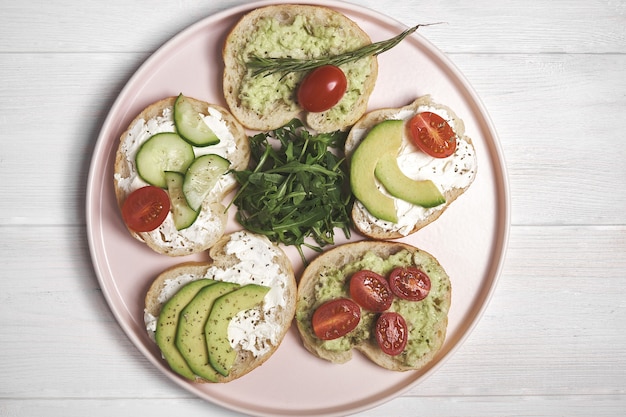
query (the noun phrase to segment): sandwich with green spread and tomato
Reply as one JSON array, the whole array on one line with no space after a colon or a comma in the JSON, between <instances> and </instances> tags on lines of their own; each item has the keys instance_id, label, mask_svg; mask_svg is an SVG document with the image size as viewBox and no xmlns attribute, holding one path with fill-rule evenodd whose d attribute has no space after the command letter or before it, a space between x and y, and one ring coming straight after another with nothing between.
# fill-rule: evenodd
<instances>
[{"instance_id":1,"label":"sandwich with green spread and tomato","mask_svg":"<svg viewBox=\"0 0 626 417\"><path fill-rule=\"evenodd\" d=\"M243 128L226 108L179 94L177 97L169 97L149 105L131 122L128 128L121 136L116 155L114 171L114 189L124 222L131 235L158 253L174 256L183 256L203 251L209 248L223 236L228 218L222 199L238 185L230 170L245 169L249 162L250 152L248 138Z\"/></svg>"},{"instance_id":2,"label":"sandwich with green spread and tomato","mask_svg":"<svg viewBox=\"0 0 626 417\"><path fill-rule=\"evenodd\" d=\"M375 86L378 70L377 58L372 54L335 65L324 65L324 60L371 45L370 37L353 21L341 13L323 6L291 4L282 4L258 8L245 14L228 34L223 49L224 70L223 77L223 88L226 101L232 113L245 127L255 130L271 130L281 127L295 117L302 117L309 127L319 132L327 132L346 129L359 119L366 111L368 99Z\"/></svg>"},{"instance_id":3,"label":"sandwich with green spread and tomato","mask_svg":"<svg viewBox=\"0 0 626 417\"><path fill-rule=\"evenodd\" d=\"M345 150L350 166L350 185L356 200L352 212L352 218L356 229L366 236L376 239L395 239L414 233L439 218L450 205L469 188L475 178L477 170L477 157L471 138L466 135L463 122L449 107L435 102L429 95L420 97L405 107L374 110L362 117L351 129L345 145Z\"/></svg>"},{"instance_id":4,"label":"sandwich with green spread and tomato","mask_svg":"<svg viewBox=\"0 0 626 417\"><path fill-rule=\"evenodd\" d=\"M305 270L299 282L296 306L296 322L304 347L316 356L334 363L344 363L351 360L353 350L359 351L379 366L396 371L418 370L430 364L443 345L446 334L451 297L451 282L446 272L431 254L405 243L382 241L362 241L338 246L318 256Z\"/></svg>"}]
</instances>

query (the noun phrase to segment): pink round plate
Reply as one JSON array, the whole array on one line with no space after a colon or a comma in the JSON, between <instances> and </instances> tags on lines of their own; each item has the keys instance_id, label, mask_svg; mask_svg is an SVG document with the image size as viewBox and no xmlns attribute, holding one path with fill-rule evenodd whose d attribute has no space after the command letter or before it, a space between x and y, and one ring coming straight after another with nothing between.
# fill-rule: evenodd
<instances>
[{"instance_id":1,"label":"pink round plate","mask_svg":"<svg viewBox=\"0 0 626 417\"><path fill-rule=\"evenodd\" d=\"M479 98L462 75L446 57L418 33L413 34L393 49L379 56L379 77L369 103L370 110L385 107L399 107L424 94L430 94L435 101L448 105L464 120L467 134L473 139L478 158L478 174L472 186L437 221L404 240L431 253L438 258L451 277L453 292L446 342L436 360L423 370L411 372L391 372L378 367L357 353L348 364L335 365L314 357L303 348L294 325L274 355L261 367L240 379L226 384L194 384L180 378L167 367L154 343L149 339L143 324L144 295L151 282L163 269L183 261L203 259L203 255L181 258L172 258L157 254L130 237L121 219L113 190L113 165L120 135L135 116L147 105L159 99L181 93L210 102L225 105L221 90L222 63L221 52L226 33L246 11L271 3L259 2L239 6L206 18L184 30L164 45L143 64L125 86L111 109L98 138L90 168L87 195L87 224L92 260L104 295L119 324L138 349L165 375L190 392L226 408L252 415L267 416L305 415L310 416L334 416L350 414L378 405L401 394L427 377L460 345L477 322L493 290L502 266L509 228L509 205L506 172L496 132ZM322 4L342 12L355 21L376 41L387 39L406 29L405 25L369 9L338 1L307 1L302 3ZM302 263L294 248L284 248L292 260L297 275L302 272ZM229 232L240 228L230 212ZM337 244L346 242L343 234L338 232ZM354 232L352 240L363 239Z\"/></svg>"}]
</instances>

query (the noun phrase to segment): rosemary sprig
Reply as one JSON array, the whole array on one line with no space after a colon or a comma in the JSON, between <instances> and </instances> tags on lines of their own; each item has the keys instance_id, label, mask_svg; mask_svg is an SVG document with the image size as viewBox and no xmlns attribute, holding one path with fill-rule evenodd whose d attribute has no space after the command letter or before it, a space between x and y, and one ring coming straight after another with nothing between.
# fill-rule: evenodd
<instances>
[{"instance_id":1,"label":"rosemary sprig","mask_svg":"<svg viewBox=\"0 0 626 417\"><path fill-rule=\"evenodd\" d=\"M391 49L397 45L408 36L414 32L420 27L441 24L440 23L419 24L404 31L398 35L390 39L369 44L354 50L345 52L337 55L306 59L301 59L286 57L263 57L253 56L246 64L249 68L253 69L253 76L261 75L266 76L276 73L284 73L308 71L323 65L333 65L338 66L350 62L356 61L365 57L378 55Z\"/></svg>"}]
</instances>

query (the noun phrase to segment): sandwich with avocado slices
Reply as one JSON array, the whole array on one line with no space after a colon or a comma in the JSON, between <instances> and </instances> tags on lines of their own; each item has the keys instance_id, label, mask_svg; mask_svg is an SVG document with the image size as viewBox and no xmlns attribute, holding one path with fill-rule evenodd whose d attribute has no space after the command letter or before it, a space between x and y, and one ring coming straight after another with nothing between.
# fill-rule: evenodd
<instances>
[{"instance_id":1,"label":"sandwich with avocado slices","mask_svg":"<svg viewBox=\"0 0 626 417\"><path fill-rule=\"evenodd\" d=\"M250 11L239 20L228 34L223 49L224 70L223 75L223 90L226 101L233 115L247 128L264 131L279 128L295 117L301 117L313 129L319 132L344 130L358 120L366 111L368 99L374 88L378 71L377 57L371 55L360 59L338 65L327 65L308 71L281 66L275 71L264 71L264 65L269 61L285 58L293 58L305 61L334 56L371 44L369 36L353 21L341 13L326 7L310 5L284 4L263 7Z\"/></svg>"},{"instance_id":2,"label":"sandwich with avocado slices","mask_svg":"<svg viewBox=\"0 0 626 417\"><path fill-rule=\"evenodd\" d=\"M356 229L365 236L376 239L395 239L414 233L439 218L450 205L469 188L475 178L477 170L476 152L471 139L466 135L463 122L450 108L436 102L429 96L422 96L404 107L375 110L363 116L351 129L345 144L345 151L350 167L350 185L356 200L351 215Z\"/></svg>"},{"instance_id":3,"label":"sandwich with avocado slices","mask_svg":"<svg viewBox=\"0 0 626 417\"><path fill-rule=\"evenodd\" d=\"M296 309L296 322L304 347L317 357L336 363L344 363L352 359L353 350L359 351L379 366L394 371L416 370L427 366L435 357L444 343L451 300L451 283L446 272L431 254L410 245L398 242L378 241L362 241L341 245L321 254L308 265L299 282Z\"/></svg>"},{"instance_id":4,"label":"sandwich with avocado slices","mask_svg":"<svg viewBox=\"0 0 626 417\"><path fill-rule=\"evenodd\" d=\"M148 290L145 299L144 320L148 334L156 343L163 359L174 372L187 379L196 382L228 382L241 377L264 363L277 350L290 326L295 313L296 283L290 261L282 250L265 237L244 231L224 235L209 251L211 262L182 263L166 270L155 279Z\"/></svg>"},{"instance_id":5,"label":"sandwich with avocado slices","mask_svg":"<svg viewBox=\"0 0 626 417\"><path fill-rule=\"evenodd\" d=\"M249 142L244 129L226 108L189 97L181 95L160 100L146 107L130 124L128 128L121 136L116 155L114 170L114 189L123 220L130 234L156 252L173 256L182 256L204 251L224 235L227 218L225 207L222 202L225 196L236 187L237 182L230 170L247 168L250 156Z\"/></svg>"}]
</instances>

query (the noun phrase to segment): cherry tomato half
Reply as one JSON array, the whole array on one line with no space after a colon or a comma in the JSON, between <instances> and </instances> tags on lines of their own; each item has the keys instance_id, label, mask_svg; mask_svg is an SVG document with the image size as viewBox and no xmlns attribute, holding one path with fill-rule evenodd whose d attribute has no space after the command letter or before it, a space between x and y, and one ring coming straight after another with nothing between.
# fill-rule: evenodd
<instances>
[{"instance_id":1,"label":"cherry tomato half","mask_svg":"<svg viewBox=\"0 0 626 417\"><path fill-rule=\"evenodd\" d=\"M405 349L408 339L408 329L405 319L399 314L395 312L387 312L382 314L381 314L376 323L375 330L375 336L381 350L386 354L394 356L400 354Z\"/></svg>"},{"instance_id":2,"label":"cherry tomato half","mask_svg":"<svg viewBox=\"0 0 626 417\"><path fill-rule=\"evenodd\" d=\"M304 110L312 112L321 112L329 109L338 103L346 92L347 86L347 79L344 73L339 67L331 65L325 65L316 68L306 75L299 86L297 94L297 98L300 105Z\"/></svg>"},{"instance_id":3,"label":"cherry tomato half","mask_svg":"<svg viewBox=\"0 0 626 417\"><path fill-rule=\"evenodd\" d=\"M146 186L136 190L129 194L122 206L122 215L123 219L129 228L136 232L147 232L155 229L162 224L170 210L170 200L168 194L161 188L154 186Z\"/></svg>"},{"instance_id":4,"label":"cherry tomato half","mask_svg":"<svg viewBox=\"0 0 626 417\"><path fill-rule=\"evenodd\" d=\"M360 307L353 301L349 299L341 298L329 301L318 307L314 313L312 319L312 324L313 330L317 337L323 340L330 340L342 337L357 327L361 316Z\"/></svg>"},{"instance_id":5,"label":"cherry tomato half","mask_svg":"<svg viewBox=\"0 0 626 417\"><path fill-rule=\"evenodd\" d=\"M431 112L423 112L417 114L409 120L408 125L412 142L424 152L431 156L438 158L444 158L453 154L456 149L456 135L448 123L440 116Z\"/></svg>"},{"instance_id":6,"label":"cherry tomato half","mask_svg":"<svg viewBox=\"0 0 626 417\"><path fill-rule=\"evenodd\" d=\"M400 267L394 269L389 276L389 282L392 292L399 297L411 301L419 301L425 298L429 293L431 286L431 282L427 274L415 267Z\"/></svg>"},{"instance_id":7,"label":"cherry tomato half","mask_svg":"<svg viewBox=\"0 0 626 417\"><path fill-rule=\"evenodd\" d=\"M374 312L382 312L390 308L393 301L394 296L386 279L373 271L366 270L362 270L355 273L350 280L350 295L355 302L365 309Z\"/></svg>"}]
</instances>

